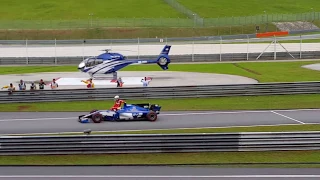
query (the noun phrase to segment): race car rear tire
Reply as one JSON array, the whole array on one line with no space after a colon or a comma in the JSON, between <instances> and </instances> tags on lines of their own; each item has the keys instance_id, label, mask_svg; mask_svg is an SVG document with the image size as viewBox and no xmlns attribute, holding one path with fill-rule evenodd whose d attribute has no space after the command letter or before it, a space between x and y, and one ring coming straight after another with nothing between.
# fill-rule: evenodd
<instances>
[{"instance_id":1,"label":"race car rear tire","mask_svg":"<svg viewBox=\"0 0 320 180\"><path fill-rule=\"evenodd\" d=\"M152 121L152 122L157 120L157 113L153 111L151 111L146 115L148 116L146 116L148 121Z\"/></svg>"},{"instance_id":2,"label":"race car rear tire","mask_svg":"<svg viewBox=\"0 0 320 180\"><path fill-rule=\"evenodd\" d=\"M103 120L103 116L99 113L95 113L97 114L93 114L92 117L92 121L95 123L101 123Z\"/></svg>"}]
</instances>

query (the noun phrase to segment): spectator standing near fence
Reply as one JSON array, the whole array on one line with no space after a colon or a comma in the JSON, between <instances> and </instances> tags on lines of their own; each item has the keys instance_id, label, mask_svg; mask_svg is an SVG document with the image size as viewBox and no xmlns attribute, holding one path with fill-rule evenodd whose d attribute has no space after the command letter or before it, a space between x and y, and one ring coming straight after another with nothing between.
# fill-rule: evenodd
<instances>
[{"instance_id":1,"label":"spectator standing near fence","mask_svg":"<svg viewBox=\"0 0 320 180\"><path fill-rule=\"evenodd\" d=\"M58 88L58 84L54 78L53 81L51 84L51 89L55 89Z\"/></svg>"},{"instance_id":2,"label":"spectator standing near fence","mask_svg":"<svg viewBox=\"0 0 320 180\"><path fill-rule=\"evenodd\" d=\"M36 90L36 86L34 82L32 82L30 86L30 89L31 91Z\"/></svg>"},{"instance_id":3,"label":"spectator standing near fence","mask_svg":"<svg viewBox=\"0 0 320 180\"><path fill-rule=\"evenodd\" d=\"M21 79L19 85L19 90L26 90L26 86L25 82Z\"/></svg>"},{"instance_id":4,"label":"spectator standing near fence","mask_svg":"<svg viewBox=\"0 0 320 180\"><path fill-rule=\"evenodd\" d=\"M123 86L123 82L121 77L120 76L117 80L117 87L122 87Z\"/></svg>"},{"instance_id":5,"label":"spectator standing near fence","mask_svg":"<svg viewBox=\"0 0 320 180\"><path fill-rule=\"evenodd\" d=\"M87 88L94 88L95 86L93 82L92 78L91 78L87 80L82 80L82 83L83 81L86 85L87 83Z\"/></svg>"},{"instance_id":6,"label":"spectator standing near fence","mask_svg":"<svg viewBox=\"0 0 320 180\"><path fill-rule=\"evenodd\" d=\"M142 84L143 82L143 87L147 87L149 82L148 82L146 77L143 78L145 79L141 79Z\"/></svg>"},{"instance_id":7,"label":"spectator standing near fence","mask_svg":"<svg viewBox=\"0 0 320 180\"><path fill-rule=\"evenodd\" d=\"M43 80L42 78L39 83L39 89L42 90L44 89L44 87L46 84Z\"/></svg>"},{"instance_id":8,"label":"spectator standing near fence","mask_svg":"<svg viewBox=\"0 0 320 180\"><path fill-rule=\"evenodd\" d=\"M15 85L14 87L12 83L11 82L9 86L5 86L0 89L8 89L9 93L9 95L13 93L14 90L15 92Z\"/></svg>"}]
</instances>

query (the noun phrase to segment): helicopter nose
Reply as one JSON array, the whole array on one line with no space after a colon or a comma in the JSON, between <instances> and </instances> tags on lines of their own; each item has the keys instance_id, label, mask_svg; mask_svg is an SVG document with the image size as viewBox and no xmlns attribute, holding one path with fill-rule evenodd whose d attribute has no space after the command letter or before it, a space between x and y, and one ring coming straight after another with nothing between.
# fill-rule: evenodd
<instances>
[{"instance_id":1,"label":"helicopter nose","mask_svg":"<svg viewBox=\"0 0 320 180\"><path fill-rule=\"evenodd\" d=\"M85 67L85 63L83 62L81 62L78 67L78 69L83 69Z\"/></svg>"}]
</instances>

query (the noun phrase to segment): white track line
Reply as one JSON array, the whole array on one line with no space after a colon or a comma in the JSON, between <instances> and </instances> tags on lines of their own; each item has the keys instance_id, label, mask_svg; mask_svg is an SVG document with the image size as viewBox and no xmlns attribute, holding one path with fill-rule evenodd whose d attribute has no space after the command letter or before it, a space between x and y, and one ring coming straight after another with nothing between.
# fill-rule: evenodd
<instances>
[{"instance_id":1,"label":"white track line","mask_svg":"<svg viewBox=\"0 0 320 180\"><path fill-rule=\"evenodd\" d=\"M285 115L278 113L274 111L269 111L271 112L278 115L286 118L292 120L301 124L306 124L304 122L300 121Z\"/></svg>"},{"instance_id":2,"label":"white track line","mask_svg":"<svg viewBox=\"0 0 320 180\"><path fill-rule=\"evenodd\" d=\"M251 113L267 113L276 111L281 112L281 111L286 112L308 111L320 111L320 109L293 109L291 110L271 110L273 111L268 110L264 110L248 111L227 111L209 112L199 112L181 113L163 114L159 114L159 116L179 116L196 115L205 115L224 114L232 114ZM4 119L0 120L0 122L13 121L35 121L54 120L59 120L74 119L78 117L76 116L72 117L63 117L59 118L54 117L50 118L38 118L20 119Z\"/></svg>"},{"instance_id":3,"label":"white track line","mask_svg":"<svg viewBox=\"0 0 320 180\"><path fill-rule=\"evenodd\" d=\"M209 175L205 176L195 175L175 175L171 176L167 175L161 175L158 176L154 175L19 175L21 176L16 175L8 176L10 175L6 176L0 176L0 178L320 178L320 175Z\"/></svg>"}]
</instances>

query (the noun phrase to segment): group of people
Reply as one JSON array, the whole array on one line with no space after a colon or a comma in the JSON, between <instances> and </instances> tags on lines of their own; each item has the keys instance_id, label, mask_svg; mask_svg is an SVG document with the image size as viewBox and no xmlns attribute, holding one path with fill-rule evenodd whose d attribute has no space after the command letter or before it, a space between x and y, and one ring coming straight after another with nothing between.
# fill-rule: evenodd
<instances>
[{"instance_id":1,"label":"group of people","mask_svg":"<svg viewBox=\"0 0 320 180\"><path fill-rule=\"evenodd\" d=\"M19 90L22 91L27 90L27 87L25 82L21 79L18 85ZM16 90L15 86L11 83L9 85L5 86L4 86L0 89L8 89L9 93L11 93ZM47 84L42 80L44 79L41 79L38 84L40 91L41 89L42 91ZM54 78L50 85L51 89L55 89L58 88L58 84ZM31 82L30 88L31 92L33 90L37 90L37 87L35 83L33 82Z\"/></svg>"},{"instance_id":2,"label":"group of people","mask_svg":"<svg viewBox=\"0 0 320 180\"><path fill-rule=\"evenodd\" d=\"M95 86L95 85L92 78L91 78L87 80L82 80L81 82L85 83L87 86L87 88L94 88ZM5 86L4 86L0 89L9 89L7 90L11 93L16 90L15 86L11 83L9 85ZM19 84L18 85L20 91L28 90L25 82L21 79ZM50 88L52 89L56 89L58 88L58 84L54 78L50 84ZM38 84L40 90L43 90L47 83L44 82L43 79L41 79ZM117 82L117 87L122 87L124 83L121 77L119 77L116 82ZM141 81L142 82L144 87L147 87L149 83L149 82L145 76ZM33 81L30 86L30 90L37 90L37 87L35 83Z\"/></svg>"},{"instance_id":3,"label":"group of people","mask_svg":"<svg viewBox=\"0 0 320 180\"><path fill-rule=\"evenodd\" d=\"M143 87L147 87L148 86L150 81L147 80L147 77L143 77L145 78L141 79L141 81L143 85ZM121 77L119 77L116 82L117 82L117 87L122 87L124 83L125 82L123 82Z\"/></svg>"}]
</instances>

